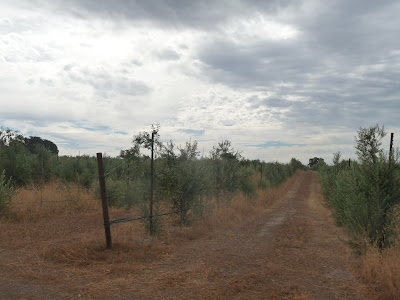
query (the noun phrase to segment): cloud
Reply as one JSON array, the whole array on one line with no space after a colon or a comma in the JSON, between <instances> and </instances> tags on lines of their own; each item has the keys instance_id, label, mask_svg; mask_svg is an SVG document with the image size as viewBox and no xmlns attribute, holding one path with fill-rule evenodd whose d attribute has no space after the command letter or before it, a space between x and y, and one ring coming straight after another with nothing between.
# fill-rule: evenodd
<instances>
[{"instance_id":1,"label":"cloud","mask_svg":"<svg viewBox=\"0 0 400 300\"><path fill-rule=\"evenodd\" d=\"M179 129L178 131L188 134L198 137L202 136L203 134L204 136L205 130L201 130L187 129L186 129Z\"/></svg>"},{"instance_id":2,"label":"cloud","mask_svg":"<svg viewBox=\"0 0 400 300\"><path fill-rule=\"evenodd\" d=\"M0 48L3 49L2 54L5 61L10 63L23 62L44 62L52 60L52 56L51 51L48 47L40 45L36 45L30 42L23 38L20 34L14 33L9 33L0 37Z\"/></svg>"},{"instance_id":3,"label":"cloud","mask_svg":"<svg viewBox=\"0 0 400 300\"><path fill-rule=\"evenodd\" d=\"M323 157L329 162L333 152L340 150L348 156L354 155L354 136L358 128L377 123L385 124L388 131L398 131L400 64L400 23L398 16L400 7L399 1L340 1L320 2L311 0L297 1L210 1L93 1L5 1L0 4L0 97L2 107L0 118L2 125L34 133L62 144L62 153L76 153L77 146L98 152L103 147L111 154L118 154L120 148L129 146L131 136L149 128L150 124L161 123L163 138L183 145L189 135L200 139L205 152L221 140L229 139L246 157L286 161L295 156L307 163L309 157Z\"/></svg>"},{"instance_id":4,"label":"cloud","mask_svg":"<svg viewBox=\"0 0 400 300\"><path fill-rule=\"evenodd\" d=\"M108 18L114 20L123 18L124 20L134 22L147 22L158 27L171 28L192 28L204 30L212 30L215 26L236 18L250 15L256 12L272 14L289 6L296 5L296 1L289 0L279 1L267 1L269 2L255 0L251 1L230 0L216 1L209 0L201 1L187 1L177 0L165 2L160 2L156 0L140 1L136 0L132 1L120 0L110 2L106 0L99 0L79 1L75 0L72 5L70 4L66 5L64 1L52 1L51 6L55 9L62 9L70 12L82 18L86 18L94 15L103 18Z\"/></svg>"},{"instance_id":5,"label":"cloud","mask_svg":"<svg viewBox=\"0 0 400 300\"><path fill-rule=\"evenodd\" d=\"M157 54L158 58L162 60L178 60L180 57L180 55L176 52L170 49L165 49L167 50L162 51Z\"/></svg>"},{"instance_id":6,"label":"cloud","mask_svg":"<svg viewBox=\"0 0 400 300\"><path fill-rule=\"evenodd\" d=\"M264 148L278 147L276 148L287 147L293 147L297 146L298 147L303 147L307 145L303 144L290 144L278 141L269 141L261 144L257 144L251 145L252 144L244 145L250 147Z\"/></svg>"},{"instance_id":7,"label":"cloud","mask_svg":"<svg viewBox=\"0 0 400 300\"><path fill-rule=\"evenodd\" d=\"M151 92L151 88L144 83L128 77L119 75L120 76L112 76L107 70L103 69L89 70L91 69L71 70L70 68L68 76L71 80L84 85L88 85L92 87L99 96L106 98L108 98L117 94L136 96L146 94Z\"/></svg>"}]
</instances>

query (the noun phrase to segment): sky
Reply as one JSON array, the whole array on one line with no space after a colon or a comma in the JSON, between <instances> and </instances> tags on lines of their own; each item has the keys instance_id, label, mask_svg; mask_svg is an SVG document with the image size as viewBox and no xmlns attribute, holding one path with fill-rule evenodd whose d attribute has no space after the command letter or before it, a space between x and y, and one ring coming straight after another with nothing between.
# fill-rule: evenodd
<instances>
[{"instance_id":1,"label":"sky","mask_svg":"<svg viewBox=\"0 0 400 300\"><path fill-rule=\"evenodd\" d=\"M222 140L230 140L234 148L250 159L287 162L294 157L306 164L309 158L320 157L331 163L334 152L340 151L344 159L355 158L354 139L358 129L378 124L383 125L388 133L383 142L383 147L388 148L391 131L397 147L400 134L400 1L341 0L331 1L307 0L252 0L246 1L230 0L212 1L156 0L138 1L116 0L48 0L0 0L0 126L18 131L27 136L39 136L57 143L61 155L94 155L99 151L113 156L131 147L134 134L150 130L151 124L160 124L162 141L172 141L179 147L183 147L186 141L197 141L201 152L206 154Z\"/></svg>"}]
</instances>

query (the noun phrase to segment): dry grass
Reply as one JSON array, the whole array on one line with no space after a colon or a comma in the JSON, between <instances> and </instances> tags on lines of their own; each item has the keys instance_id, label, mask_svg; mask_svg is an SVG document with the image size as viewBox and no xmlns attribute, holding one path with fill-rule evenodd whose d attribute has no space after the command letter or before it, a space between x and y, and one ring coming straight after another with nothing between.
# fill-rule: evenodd
<instances>
[{"instance_id":1,"label":"dry grass","mask_svg":"<svg viewBox=\"0 0 400 300\"><path fill-rule=\"evenodd\" d=\"M294 177L290 177L285 183L278 187L264 190L259 190L256 197L250 198L242 194L227 196L217 204L215 199L210 200L206 205L207 209L206 209L204 218L197 221L189 227L185 228L169 228L169 239L176 241L180 238L192 240L205 235L206 234L211 234L217 230L220 231L237 226L254 218L256 218L272 205L278 198L285 194L293 182Z\"/></svg>"},{"instance_id":2,"label":"dry grass","mask_svg":"<svg viewBox=\"0 0 400 300\"><path fill-rule=\"evenodd\" d=\"M70 183L66 184L56 181L45 184L42 188L37 187L33 185L29 187L19 189L17 193L13 198L11 204L11 218L19 220L36 219L48 216L57 215L61 213L67 213L86 212L90 210L97 210L99 206L99 202L96 198L94 190L87 190L75 184Z\"/></svg>"},{"instance_id":3,"label":"dry grass","mask_svg":"<svg viewBox=\"0 0 400 300\"><path fill-rule=\"evenodd\" d=\"M81 226L80 232L84 232L84 227L90 230L97 226L97 230L102 230L102 220L101 205L97 199L94 190L89 191L73 184L66 186L58 182L47 183L41 190L34 186L20 189L12 201L10 215L3 221L14 223L17 231L26 235L38 236L43 240L50 240L58 234L58 226L66 226L71 229L77 226ZM216 230L222 230L233 227L244 222L249 218L254 218L265 211L271 204L288 190L294 180L292 176L281 187L259 190L256 197L250 198L242 194L232 195L227 195L217 203L215 199L210 199L204 204L205 209L203 218L197 219L191 226L182 228L175 226L179 217L175 215L163 217L163 229L159 237L150 239L168 245L184 240L192 240L205 234L209 234ZM148 237L141 222L135 222L112 225L113 239L119 246L137 248L138 239L142 245ZM110 219L127 218L134 216L140 216L141 212L137 209L123 209L109 208ZM161 206L162 213L170 210L166 204ZM39 225L41 232L34 235L35 230ZM73 233L63 229L63 232L67 236ZM42 224L46 227L44 231L40 228ZM82 243L83 247L86 247L86 243ZM89 239L92 243L94 239Z\"/></svg>"},{"instance_id":4,"label":"dry grass","mask_svg":"<svg viewBox=\"0 0 400 300\"><path fill-rule=\"evenodd\" d=\"M13 200L10 217L0 219L0 249L2 258L0 262L4 267L3 271L26 280L39 280L43 286L57 284L63 286L67 295L79 295L89 298L105 298L112 296L112 292L124 288L129 288L129 280L124 278L130 274L146 272L146 268L166 257L177 247L188 241L211 235L215 232L223 232L227 227L231 229L261 214L288 190L293 181L292 177L280 187L259 191L256 197L250 198L243 195L235 195L221 201L218 206L215 200L209 200L204 218L197 220L190 227L182 228L175 226L177 216L163 217L163 233L157 237L149 237L140 222L134 222L112 225L113 250L109 251L105 249L105 242L101 207L98 201L94 201L95 193L73 185L64 186L57 182L48 183L41 192L34 187L20 190ZM140 212L134 209L128 210L112 208L110 212L110 219L139 216Z\"/></svg>"},{"instance_id":5,"label":"dry grass","mask_svg":"<svg viewBox=\"0 0 400 300\"><path fill-rule=\"evenodd\" d=\"M377 286L381 293L384 299L400 299L400 251L399 247L392 247L381 251L377 248L373 248L368 251L362 259L362 276L364 280Z\"/></svg>"},{"instance_id":6,"label":"dry grass","mask_svg":"<svg viewBox=\"0 0 400 300\"><path fill-rule=\"evenodd\" d=\"M395 244L391 247L380 251L377 247L373 247L366 250L366 254L362 258L362 276L364 280L375 285L382 295L382 299L400 299L400 206L396 206L391 213L391 217L393 221L392 226L393 232L397 232L397 237L395 240Z\"/></svg>"}]
</instances>

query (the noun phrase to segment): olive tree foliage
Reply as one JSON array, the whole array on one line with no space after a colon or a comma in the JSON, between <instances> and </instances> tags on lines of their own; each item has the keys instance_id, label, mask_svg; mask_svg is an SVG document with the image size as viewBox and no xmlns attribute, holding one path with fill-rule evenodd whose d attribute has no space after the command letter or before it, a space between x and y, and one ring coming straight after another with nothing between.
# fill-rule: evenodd
<instances>
[{"instance_id":1,"label":"olive tree foliage","mask_svg":"<svg viewBox=\"0 0 400 300\"><path fill-rule=\"evenodd\" d=\"M35 162L33 158L24 144L24 140L23 136L16 131L0 128L0 169L4 171L4 175L7 180L11 179L14 184L19 185L23 185L27 183L31 180L32 174L32 166Z\"/></svg>"},{"instance_id":2,"label":"olive tree foliage","mask_svg":"<svg viewBox=\"0 0 400 300\"><path fill-rule=\"evenodd\" d=\"M386 133L383 125L375 124L377 125L372 126L368 128L360 128L357 132L357 136L355 137L356 147L356 152L361 162L370 162L374 163L378 160L378 155L383 153L383 149L381 149L381 142L382 138L386 136Z\"/></svg>"},{"instance_id":3,"label":"olive tree foliage","mask_svg":"<svg viewBox=\"0 0 400 300\"><path fill-rule=\"evenodd\" d=\"M217 147L214 146L213 149L210 154L212 159L237 160L240 160L241 156L240 152L236 151L232 146L231 141L227 140L224 141L220 142L219 142Z\"/></svg>"},{"instance_id":4,"label":"olive tree foliage","mask_svg":"<svg viewBox=\"0 0 400 300\"><path fill-rule=\"evenodd\" d=\"M210 187L208 180L207 171L202 163L198 158L199 154L197 141L187 141L184 148L178 148L179 152L175 151L175 144L171 141L162 148L160 159L158 162L157 174L158 186L160 194L164 199L169 199L173 210L180 210L181 219L180 221L181 225L188 225L191 221L187 213L190 209L196 209L200 203L202 197L206 195Z\"/></svg>"},{"instance_id":5,"label":"olive tree foliage","mask_svg":"<svg viewBox=\"0 0 400 300\"><path fill-rule=\"evenodd\" d=\"M255 195L255 185L251 180L252 170L248 168L243 168L241 163L242 157L239 151L236 151L232 146L231 141L225 140L226 141L219 142L217 147L214 147L210 153L210 157L212 162L215 186L214 185L215 195L218 200L223 193L234 193L238 191L242 191L246 194L251 195Z\"/></svg>"},{"instance_id":6,"label":"olive tree foliage","mask_svg":"<svg viewBox=\"0 0 400 300\"><path fill-rule=\"evenodd\" d=\"M334 166L338 166L340 163L340 161L342 154L340 151L336 151L338 152L333 153L333 164Z\"/></svg>"},{"instance_id":7,"label":"olive tree foliage","mask_svg":"<svg viewBox=\"0 0 400 300\"><path fill-rule=\"evenodd\" d=\"M396 158L390 163L390 157L384 154L381 145L381 140L386 134L383 127L377 124L368 128L360 128L355 139L359 162L353 162L350 167L345 161L340 162L340 152L334 153L333 166L326 166L320 170L319 174L324 196L328 204L332 209L338 224L346 226L352 240L353 246L364 251L369 244L376 245L380 248L386 247L396 243L398 235L393 229L391 223L397 220L392 218L392 214L400 204L400 175L399 162Z\"/></svg>"},{"instance_id":8,"label":"olive tree foliage","mask_svg":"<svg viewBox=\"0 0 400 300\"><path fill-rule=\"evenodd\" d=\"M47 150L51 153L55 155L58 155L59 151L57 145L52 142L51 141L34 136L31 136L27 138L24 138L24 143L27 149L33 154L38 154L38 149L43 148Z\"/></svg>"}]
</instances>

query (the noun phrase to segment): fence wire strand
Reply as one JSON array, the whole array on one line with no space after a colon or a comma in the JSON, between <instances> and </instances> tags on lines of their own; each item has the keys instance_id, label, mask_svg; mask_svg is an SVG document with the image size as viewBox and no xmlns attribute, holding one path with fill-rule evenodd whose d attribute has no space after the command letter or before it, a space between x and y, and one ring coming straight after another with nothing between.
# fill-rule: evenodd
<instances>
[{"instance_id":1,"label":"fence wire strand","mask_svg":"<svg viewBox=\"0 0 400 300\"><path fill-rule=\"evenodd\" d=\"M76 202L93 201L98 201L99 203L99 199L79 199L75 200L46 200L40 201L42 200L28 201L11 201L11 203L16 204L38 204L47 203L64 202Z\"/></svg>"},{"instance_id":2,"label":"fence wire strand","mask_svg":"<svg viewBox=\"0 0 400 300\"><path fill-rule=\"evenodd\" d=\"M182 211L175 211L167 213L158 214L151 216L145 216L141 217L133 218L128 219L124 218L117 219L109 222L108 225L116 224L119 223L123 223L140 220L149 218L154 217L152 218L157 217L169 215L176 214L186 211L187 210ZM105 225L107 225L106 223Z\"/></svg>"},{"instance_id":3,"label":"fence wire strand","mask_svg":"<svg viewBox=\"0 0 400 300\"><path fill-rule=\"evenodd\" d=\"M106 177L108 176L117 169L124 165L129 163L129 161L127 160L125 161L119 165L115 167L106 173L105 172L103 176Z\"/></svg>"}]
</instances>

